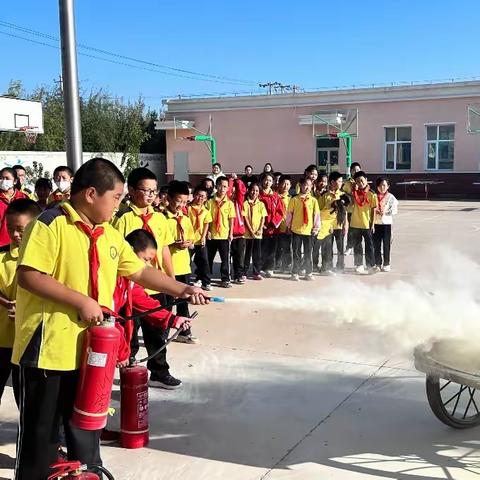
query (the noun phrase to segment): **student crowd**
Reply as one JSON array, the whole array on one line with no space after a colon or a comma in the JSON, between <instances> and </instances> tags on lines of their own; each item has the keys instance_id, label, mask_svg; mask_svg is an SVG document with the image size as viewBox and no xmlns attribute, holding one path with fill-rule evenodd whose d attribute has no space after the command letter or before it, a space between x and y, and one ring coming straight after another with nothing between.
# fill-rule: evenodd
<instances>
[{"instance_id":1,"label":"student crowd","mask_svg":"<svg viewBox=\"0 0 480 480\"><path fill-rule=\"evenodd\" d=\"M25 170L20 166L0 169L0 399L10 373L20 416L16 479L45 479L61 442L60 436L54 436L63 421L68 457L95 465L101 465L99 450L100 432L84 432L69 424L77 382L83 337L87 326L100 322L106 310L124 316L159 309L137 321L118 324L123 340L117 363L121 367L132 363L139 348L138 331L141 327L145 348L150 355L166 343L170 327L181 330L178 341L189 344L199 343L192 332L188 302L177 304L175 313L167 306L177 297L196 304L209 302L203 292L213 290L214 258L220 256L219 286L225 288L271 277L278 273L288 273L293 281L314 279L313 274L332 275L345 272L345 255L353 253L356 274L389 272L392 218L397 212L397 200L390 192L387 178L377 178L374 190L358 163L352 164L349 178L344 181L341 173L319 174L316 165L308 165L300 182L293 184L290 176L275 172L268 162L258 178L249 165L242 177L223 175L219 163L212 165L212 172L196 186L175 180L160 189L154 173L146 168L133 169L126 181L116 167L106 160L98 158L85 163L75 174L66 166L55 169L52 182L46 178L37 179L33 193L25 188ZM150 386L171 389L179 388L182 382L170 374L165 351L149 361Z\"/></svg>"}]
</instances>

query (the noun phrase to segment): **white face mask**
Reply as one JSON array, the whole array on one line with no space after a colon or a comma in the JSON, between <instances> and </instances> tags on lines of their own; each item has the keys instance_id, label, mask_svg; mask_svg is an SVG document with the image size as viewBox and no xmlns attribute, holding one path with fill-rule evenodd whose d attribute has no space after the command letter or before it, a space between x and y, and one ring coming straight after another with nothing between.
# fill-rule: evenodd
<instances>
[{"instance_id":1,"label":"white face mask","mask_svg":"<svg viewBox=\"0 0 480 480\"><path fill-rule=\"evenodd\" d=\"M13 188L14 187L14 183L13 180L7 179L1 179L0 182L0 190L4 191L8 191L8 190Z\"/></svg>"},{"instance_id":2,"label":"white face mask","mask_svg":"<svg viewBox=\"0 0 480 480\"><path fill-rule=\"evenodd\" d=\"M71 186L71 182L67 181L58 181L60 182L56 182L56 186L59 191L63 193L69 190Z\"/></svg>"}]
</instances>

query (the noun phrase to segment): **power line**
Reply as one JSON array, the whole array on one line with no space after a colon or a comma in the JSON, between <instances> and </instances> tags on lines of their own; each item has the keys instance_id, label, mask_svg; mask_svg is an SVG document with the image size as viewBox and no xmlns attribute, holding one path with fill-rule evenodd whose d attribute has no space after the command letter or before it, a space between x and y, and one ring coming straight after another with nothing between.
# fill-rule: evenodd
<instances>
[{"instance_id":1,"label":"power line","mask_svg":"<svg viewBox=\"0 0 480 480\"><path fill-rule=\"evenodd\" d=\"M155 68L142 68L145 70L183 78L207 81L218 83L237 85L257 85L257 82L237 79L224 76L210 74L188 70L143 60L90 46L83 44L77 44L78 48L95 52L121 59L149 66ZM18 25L0 20L0 26L53 41L57 43L60 41L57 37ZM79 51L79 55L135 68L141 68L141 67L124 62L116 61L93 55L89 55ZM53 45L3 31L1 31L2 34L50 47L59 48L58 45ZM166 72L162 70L170 70L177 73Z\"/></svg>"}]
</instances>

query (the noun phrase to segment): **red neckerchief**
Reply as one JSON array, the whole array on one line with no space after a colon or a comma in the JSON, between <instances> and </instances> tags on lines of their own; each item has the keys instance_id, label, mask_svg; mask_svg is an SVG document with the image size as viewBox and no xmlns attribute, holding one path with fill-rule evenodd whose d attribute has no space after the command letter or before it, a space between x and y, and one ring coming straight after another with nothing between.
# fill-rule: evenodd
<instances>
[{"instance_id":1,"label":"red neckerchief","mask_svg":"<svg viewBox=\"0 0 480 480\"><path fill-rule=\"evenodd\" d=\"M389 192L388 191L384 194L377 193L378 203L378 208L377 208L380 213L383 213L387 197Z\"/></svg>"},{"instance_id":2,"label":"red neckerchief","mask_svg":"<svg viewBox=\"0 0 480 480\"><path fill-rule=\"evenodd\" d=\"M249 200L248 200L250 215L250 224L253 229L253 210L255 206L258 203L258 199L252 202Z\"/></svg>"},{"instance_id":3,"label":"red neckerchief","mask_svg":"<svg viewBox=\"0 0 480 480\"><path fill-rule=\"evenodd\" d=\"M152 213L142 214L141 213L140 218L142 221L142 229L146 231L147 231L153 235L153 232L148 222L149 222L153 215L153 211Z\"/></svg>"},{"instance_id":4,"label":"red neckerchief","mask_svg":"<svg viewBox=\"0 0 480 480\"><path fill-rule=\"evenodd\" d=\"M193 211L193 213L195 217L195 230L200 230L201 225L200 224L200 219L202 212L202 207L196 208L192 205L190 207L190 211Z\"/></svg>"},{"instance_id":5,"label":"red neckerchief","mask_svg":"<svg viewBox=\"0 0 480 480\"><path fill-rule=\"evenodd\" d=\"M303 211L303 223L304 225L308 225L309 221L308 209L307 204L309 197L307 194L306 196L302 198L300 195L300 200L302 201Z\"/></svg>"},{"instance_id":6,"label":"red neckerchief","mask_svg":"<svg viewBox=\"0 0 480 480\"><path fill-rule=\"evenodd\" d=\"M16 199L16 196L17 190L14 190L13 196L9 197L4 193L6 192L0 192L0 201L1 201L7 205L9 205L12 201Z\"/></svg>"},{"instance_id":7,"label":"red neckerchief","mask_svg":"<svg viewBox=\"0 0 480 480\"><path fill-rule=\"evenodd\" d=\"M367 186L364 190L356 189L353 190L353 196L356 204L360 207L362 207L368 204L369 204L368 195L369 190L369 186Z\"/></svg>"},{"instance_id":8,"label":"red neckerchief","mask_svg":"<svg viewBox=\"0 0 480 480\"><path fill-rule=\"evenodd\" d=\"M184 239L184 230L182 225L181 224L182 218L183 216L178 214L174 217L177 223L177 230L179 234L180 239L183 243Z\"/></svg>"},{"instance_id":9,"label":"red neckerchief","mask_svg":"<svg viewBox=\"0 0 480 480\"><path fill-rule=\"evenodd\" d=\"M89 271L91 291L91 298L97 301L99 300L98 279L98 274L100 266L99 255L97 246L97 242L100 236L104 235L104 229L101 225L93 229L85 223L81 221L76 221L75 225L81 229L89 238L90 242L89 257Z\"/></svg>"},{"instance_id":10,"label":"red neckerchief","mask_svg":"<svg viewBox=\"0 0 480 480\"><path fill-rule=\"evenodd\" d=\"M215 219L215 223L216 231L219 232L221 227L221 209L223 206L227 201L225 198L219 200L215 199L216 207L217 205L217 210Z\"/></svg>"}]
</instances>

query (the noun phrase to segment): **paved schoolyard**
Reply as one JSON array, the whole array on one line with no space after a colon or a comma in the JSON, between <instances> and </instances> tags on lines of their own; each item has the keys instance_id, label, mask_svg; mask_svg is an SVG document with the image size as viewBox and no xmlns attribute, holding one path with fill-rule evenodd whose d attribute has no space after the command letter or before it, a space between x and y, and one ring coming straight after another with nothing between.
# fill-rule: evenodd
<instances>
[{"instance_id":1,"label":"paved schoolyard","mask_svg":"<svg viewBox=\"0 0 480 480\"><path fill-rule=\"evenodd\" d=\"M184 380L183 389L172 392L150 389L151 442L147 449L127 451L114 447L103 447L103 459L118 480L163 479L293 480L318 479L473 479L480 475L480 429L454 431L442 425L429 410L424 390L424 377L413 369L410 350L411 336L404 342L404 333L412 328L411 315L417 304L399 305L408 297L396 296L395 285L414 284L425 268L430 278L436 278L435 264L443 266L437 275L439 283L445 283L450 275L444 264L451 256L452 294L468 279L470 258L478 258L480 231L480 202L440 202L406 201L401 203L394 230L392 273L364 277L346 275L341 278L343 291L351 292L351 302L362 302L354 296L368 288L383 306L377 319L374 314L358 323L355 315L348 321L334 321L336 312L315 307L315 301L328 303L321 293L331 291L333 279L316 276L315 282L289 282L286 277L266 280L215 292L233 298L247 298L252 302L216 304L201 308L193 330L201 339L201 345L173 345L169 351L173 374ZM14 453L16 412L9 388L0 410L0 478L11 478ZM287 296L306 297L309 303L297 310L278 308L277 302ZM411 319L404 332L385 327L392 318L403 319L402 314ZM255 302L255 298L268 298L269 302ZM436 247L441 244L446 244L440 255ZM384 305L391 304L391 316Z\"/></svg>"}]
</instances>

